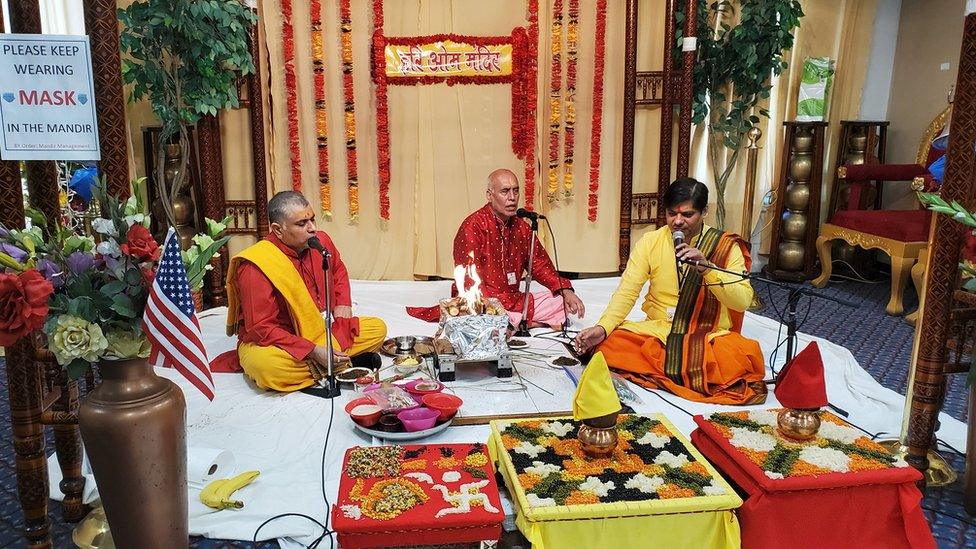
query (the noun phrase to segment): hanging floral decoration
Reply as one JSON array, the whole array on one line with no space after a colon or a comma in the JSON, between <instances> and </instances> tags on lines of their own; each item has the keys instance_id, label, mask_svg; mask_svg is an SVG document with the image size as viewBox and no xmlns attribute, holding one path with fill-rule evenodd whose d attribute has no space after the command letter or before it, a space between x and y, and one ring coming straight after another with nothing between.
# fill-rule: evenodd
<instances>
[{"instance_id":1,"label":"hanging floral decoration","mask_svg":"<svg viewBox=\"0 0 976 549\"><path fill-rule=\"evenodd\" d=\"M534 210L536 167L536 160L535 156L536 144L537 75L538 71L538 40L539 36L538 19L538 13L539 9L538 0L528 0L528 15L527 48L524 65L523 82L522 86L525 99L525 123L522 127L524 134L523 142L524 148L525 207L529 210Z\"/></svg>"},{"instance_id":2,"label":"hanging floral decoration","mask_svg":"<svg viewBox=\"0 0 976 549\"><path fill-rule=\"evenodd\" d=\"M564 5L563 0L554 0L550 35L551 71L549 108L549 151L547 196L550 202L554 201L559 184L559 136L562 118L561 108L562 90L562 64L561 60L562 44L563 9Z\"/></svg>"},{"instance_id":3,"label":"hanging floral decoration","mask_svg":"<svg viewBox=\"0 0 976 549\"><path fill-rule=\"evenodd\" d=\"M351 13L350 0L340 0L340 32L342 63L344 96L344 120L348 185L349 213L352 221L357 221L359 212L359 198L356 144L355 109L354 97Z\"/></svg>"},{"instance_id":4,"label":"hanging floral decoration","mask_svg":"<svg viewBox=\"0 0 976 549\"><path fill-rule=\"evenodd\" d=\"M607 12L607 0L597 0L596 15L594 72L592 117L589 177L588 212L588 219L591 223L597 220L599 182L600 156L602 124L603 90Z\"/></svg>"},{"instance_id":5,"label":"hanging floral decoration","mask_svg":"<svg viewBox=\"0 0 976 549\"><path fill-rule=\"evenodd\" d=\"M292 188L300 193L302 186L301 159L300 155L297 87L297 78L295 68L294 28L292 24L292 0L281 0L283 55L285 78L285 85L287 98L286 103L288 126L289 151L291 166Z\"/></svg>"},{"instance_id":6,"label":"hanging floral decoration","mask_svg":"<svg viewBox=\"0 0 976 549\"><path fill-rule=\"evenodd\" d=\"M310 0L313 74L313 78L315 98L315 122L317 145L318 173L321 206L324 216L329 220L332 216L331 191L329 183L327 112L327 106L325 92L325 57L324 53L321 12L321 0Z\"/></svg>"},{"instance_id":7,"label":"hanging floral decoration","mask_svg":"<svg viewBox=\"0 0 976 549\"><path fill-rule=\"evenodd\" d=\"M390 169L390 142L387 91L387 82L385 71L378 69L385 64L385 48L386 42L383 33L384 16L383 7L383 0L373 0L373 65L376 100L378 173L379 181L379 197L380 215L383 220L390 220L390 206L389 193L391 176Z\"/></svg>"},{"instance_id":8,"label":"hanging floral decoration","mask_svg":"<svg viewBox=\"0 0 976 549\"><path fill-rule=\"evenodd\" d=\"M564 197L573 198L573 167L575 140L575 122L576 116L575 103L576 83L578 58L579 12L579 0L569 0L568 9L568 23L566 27L566 51L567 67L565 97L565 122L563 174Z\"/></svg>"}]
</instances>

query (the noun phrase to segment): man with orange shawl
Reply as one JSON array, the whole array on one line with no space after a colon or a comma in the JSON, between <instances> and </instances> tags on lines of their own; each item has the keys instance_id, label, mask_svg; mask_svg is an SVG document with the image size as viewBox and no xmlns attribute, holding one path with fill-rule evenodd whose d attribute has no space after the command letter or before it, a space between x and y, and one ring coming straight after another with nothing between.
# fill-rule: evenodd
<instances>
[{"instance_id":1,"label":"man with orange shawl","mask_svg":"<svg viewBox=\"0 0 976 549\"><path fill-rule=\"evenodd\" d=\"M583 330L573 342L577 350L584 353L594 349L603 353L610 367L634 382L649 388L661 388L689 400L722 404L756 404L765 402L764 363L759 343L740 335L743 313L753 300L753 291L748 281L739 276L706 268L713 265L734 272L749 272L751 261L746 244L739 236L706 226L702 219L707 212L708 190L704 184L691 178L683 178L671 183L663 198L667 225L643 236L632 251L619 285L597 325ZM650 286L641 309L648 316L642 321L625 321L644 285L649 280ZM673 236L678 230L684 234L683 242L676 245ZM678 258L690 263L677 263Z\"/></svg>"},{"instance_id":2,"label":"man with orange shawl","mask_svg":"<svg viewBox=\"0 0 976 549\"><path fill-rule=\"evenodd\" d=\"M240 369L261 388L285 392L300 390L317 395L317 388L313 387L328 361L325 319L332 317L334 363L337 369L345 367L351 359L353 365L377 367L380 359L374 352L384 341L386 330L385 322L375 317L352 317L352 301L348 273L336 247L326 233L316 230L314 213L307 200L297 191L285 191L276 194L269 202L268 211L271 233L263 240L244 250L232 259L227 276L228 308L227 335L238 335L238 349L218 356L211 365L212 371L234 371ZM331 256L329 273L324 272L321 252L310 248L308 242L315 236ZM330 276L332 310L326 315L326 276Z\"/></svg>"}]
</instances>

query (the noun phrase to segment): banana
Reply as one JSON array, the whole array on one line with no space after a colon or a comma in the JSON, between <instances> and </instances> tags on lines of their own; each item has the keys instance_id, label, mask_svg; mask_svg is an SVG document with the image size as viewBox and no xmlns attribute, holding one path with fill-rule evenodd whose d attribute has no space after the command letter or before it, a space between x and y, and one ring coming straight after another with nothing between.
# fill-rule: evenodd
<instances>
[{"instance_id":1,"label":"banana","mask_svg":"<svg viewBox=\"0 0 976 549\"><path fill-rule=\"evenodd\" d=\"M220 510L225 509L239 509L245 507L242 501L232 499L233 493L239 489L249 484L260 474L259 471L246 471L234 477L226 479L220 479L212 481L204 487L199 496L200 501L209 507Z\"/></svg>"}]
</instances>

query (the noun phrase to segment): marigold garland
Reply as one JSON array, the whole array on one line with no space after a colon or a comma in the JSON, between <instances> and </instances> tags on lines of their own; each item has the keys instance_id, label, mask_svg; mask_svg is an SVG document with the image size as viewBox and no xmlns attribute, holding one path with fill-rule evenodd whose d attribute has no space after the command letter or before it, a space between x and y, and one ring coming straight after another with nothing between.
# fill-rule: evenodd
<instances>
[{"instance_id":1,"label":"marigold garland","mask_svg":"<svg viewBox=\"0 0 976 549\"><path fill-rule=\"evenodd\" d=\"M315 114L318 162L318 174L321 208L326 219L332 219L331 191L329 181L328 148L327 115L327 105L325 93L325 68L322 26L321 25L321 0L311 0L310 4L315 105Z\"/></svg>"},{"instance_id":2,"label":"marigold garland","mask_svg":"<svg viewBox=\"0 0 976 549\"><path fill-rule=\"evenodd\" d=\"M524 130L526 135L524 168L525 190L525 206L529 211L534 209L536 169L536 160L535 156L536 144L537 77L538 71L538 41L539 37L538 18L539 5L537 0L528 0L528 19L526 66L523 72L523 89L525 93L525 119Z\"/></svg>"},{"instance_id":3,"label":"marigold garland","mask_svg":"<svg viewBox=\"0 0 976 549\"><path fill-rule=\"evenodd\" d=\"M302 186L301 159L300 155L297 89L297 80L295 64L294 29L292 22L292 0L281 0L283 55L285 77L286 103L288 126L289 151L291 166L292 188L300 193Z\"/></svg>"},{"instance_id":4,"label":"marigold garland","mask_svg":"<svg viewBox=\"0 0 976 549\"><path fill-rule=\"evenodd\" d=\"M561 60L562 42L563 0L554 0L553 7L553 12L550 35L551 71L549 107L549 152L547 196L550 202L554 201L559 181L558 171L559 165L559 134L562 116L561 111L562 65Z\"/></svg>"},{"instance_id":5,"label":"marigold garland","mask_svg":"<svg viewBox=\"0 0 976 549\"><path fill-rule=\"evenodd\" d=\"M600 155L602 124L603 90L605 51L605 40L607 17L607 0L597 0L596 16L594 73L592 119L590 157L588 207L588 219L591 223L597 220L599 182Z\"/></svg>"},{"instance_id":6,"label":"marigold garland","mask_svg":"<svg viewBox=\"0 0 976 549\"><path fill-rule=\"evenodd\" d=\"M564 194L567 199L573 197L573 170L575 139L575 120L576 115L575 104L576 83L578 58L579 8L579 0L570 0L568 8L568 21L566 32L567 73L566 78L565 106L564 167L563 180Z\"/></svg>"},{"instance_id":7,"label":"marigold garland","mask_svg":"<svg viewBox=\"0 0 976 549\"><path fill-rule=\"evenodd\" d=\"M350 0L340 0L340 33L343 77L344 99L344 125L345 129L349 203L349 211L352 222L357 220L359 211L358 172L357 164L356 145L355 110L353 72L352 35Z\"/></svg>"},{"instance_id":8,"label":"marigold garland","mask_svg":"<svg viewBox=\"0 0 976 549\"><path fill-rule=\"evenodd\" d=\"M390 207L389 192L391 176L390 169L390 142L387 95L387 79L385 73L385 39L383 35L384 14L382 0L373 0L374 29L373 38L373 77L376 87L377 144L380 215L383 220L390 220Z\"/></svg>"}]
</instances>

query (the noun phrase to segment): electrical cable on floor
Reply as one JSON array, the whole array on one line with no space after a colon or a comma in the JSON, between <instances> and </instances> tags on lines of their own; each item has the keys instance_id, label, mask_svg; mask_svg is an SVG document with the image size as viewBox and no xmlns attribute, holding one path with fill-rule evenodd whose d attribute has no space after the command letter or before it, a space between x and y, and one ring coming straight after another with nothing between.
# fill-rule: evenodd
<instances>
[{"instance_id":1,"label":"electrical cable on floor","mask_svg":"<svg viewBox=\"0 0 976 549\"><path fill-rule=\"evenodd\" d=\"M638 385L647 392L653 394L671 406L677 409L691 417L694 417L695 414L693 414L685 409L675 404L669 400L663 397L658 391L654 390Z\"/></svg>"},{"instance_id":2,"label":"electrical cable on floor","mask_svg":"<svg viewBox=\"0 0 976 549\"><path fill-rule=\"evenodd\" d=\"M924 505L920 505L922 509L930 511L934 513L948 517L958 521L971 527L976 527L976 523L954 514L943 511L930 507Z\"/></svg>"},{"instance_id":3,"label":"electrical cable on floor","mask_svg":"<svg viewBox=\"0 0 976 549\"><path fill-rule=\"evenodd\" d=\"M964 459L966 457L966 453L960 451L943 440L936 437L936 442L944 446L948 449L956 454Z\"/></svg>"},{"instance_id":4,"label":"electrical cable on floor","mask_svg":"<svg viewBox=\"0 0 976 549\"><path fill-rule=\"evenodd\" d=\"M327 537L330 541L330 548L334 548L334 538L332 537L335 532L328 527L331 514L331 505L326 494L325 479L325 466L329 437L330 436L334 417L334 398L329 399L330 405L330 410L329 421L322 453L321 466L321 485L322 495L326 505L326 518L324 524L312 517L301 513L285 513L273 516L261 523L255 531L253 537L252 542L256 543L258 535L261 529L268 524L281 518L292 517L299 517L304 518L314 523L324 530L321 536L314 542L306 547L309 549L317 549L320 543Z\"/></svg>"}]
</instances>

